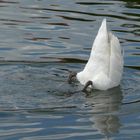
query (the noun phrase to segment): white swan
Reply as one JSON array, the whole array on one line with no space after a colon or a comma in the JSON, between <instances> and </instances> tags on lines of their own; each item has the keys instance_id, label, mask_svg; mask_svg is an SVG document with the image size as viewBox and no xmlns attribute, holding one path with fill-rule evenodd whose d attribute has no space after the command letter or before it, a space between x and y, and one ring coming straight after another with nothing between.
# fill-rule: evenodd
<instances>
[{"instance_id":1,"label":"white swan","mask_svg":"<svg viewBox=\"0 0 140 140\"><path fill-rule=\"evenodd\" d=\"M84 85L84 90L88 87L89 87L100 90L106 90L117 86L121 83L120 82L122 76L123 68L123 55L121 47L119 41L117 37L107 30L106 19L103 19L101 26L96 37L94 41L89 59L86 65L85 66L84 70L76 74L75 75L79 82L83 85ZM70 76L71 79L74 75L74 73L73 76Z\"/></svg>"}]
</instances>

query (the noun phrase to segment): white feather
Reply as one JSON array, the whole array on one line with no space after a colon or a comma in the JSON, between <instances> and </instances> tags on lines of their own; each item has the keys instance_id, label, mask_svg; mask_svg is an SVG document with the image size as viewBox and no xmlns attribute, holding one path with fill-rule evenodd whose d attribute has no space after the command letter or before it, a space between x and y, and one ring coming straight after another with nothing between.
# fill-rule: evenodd
<instances>
[{"instance_id":1,"label":"white feather","mask_svg":"<svg viewBox=\"0 0 140 140\"><path fill-rule=\"evenodd\" d=\"M102 22L101 26L96 37L94 41L89 59L83 71L77 73L77 78L83 86L84 85L89 81L89 80L93 82L93 87L96 89L102 90L106 90L110 88L112 88L119 85L122 76L123 68L123 56L120 44L118 38L110 32L108 32L106 23L106 19L105 18Z\"/></svg>"}]
</instances>

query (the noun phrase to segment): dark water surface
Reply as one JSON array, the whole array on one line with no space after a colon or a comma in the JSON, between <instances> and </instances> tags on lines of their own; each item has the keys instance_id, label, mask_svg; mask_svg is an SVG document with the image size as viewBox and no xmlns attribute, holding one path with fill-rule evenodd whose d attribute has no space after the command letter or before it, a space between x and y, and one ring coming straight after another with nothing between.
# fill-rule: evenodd
<instances>
[{"instance_id":1,"label":"dark water surface","mask_svg":"<svg viewBox=\"0 0 140 140\"><path fill-rule=\"evenodd\" d=\"M0 0L0 140L94 140L140 140L140 4L139 0L113 0L37 0ZM79 91L83 88L77 83L70 85L66 82L70 70L75 71L80 71L84 66L88 59L93 41L103 18L107 18L109 27L119 38L125 52L125 65L123 77L120 87L115 88L107 91L94 91L88 95Z\"/></svg>"}]
</instances>

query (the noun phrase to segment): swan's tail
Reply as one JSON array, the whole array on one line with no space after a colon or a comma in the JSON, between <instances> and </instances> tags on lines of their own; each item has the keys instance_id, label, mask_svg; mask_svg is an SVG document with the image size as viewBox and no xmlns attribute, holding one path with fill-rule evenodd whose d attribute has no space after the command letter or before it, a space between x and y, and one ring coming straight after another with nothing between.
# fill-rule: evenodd
<instances>
[{"instance_id":1,"label":"swan's tail","mask_svg":"<svg viewBox=\"0 0 140 140\"><path fill-rule=\"evenodd\" d=\"M107 25L106 18L104 18L99 29L98 33L100 32L104 33L102 32L107 32Z\"/></svg>"}]
</instances>

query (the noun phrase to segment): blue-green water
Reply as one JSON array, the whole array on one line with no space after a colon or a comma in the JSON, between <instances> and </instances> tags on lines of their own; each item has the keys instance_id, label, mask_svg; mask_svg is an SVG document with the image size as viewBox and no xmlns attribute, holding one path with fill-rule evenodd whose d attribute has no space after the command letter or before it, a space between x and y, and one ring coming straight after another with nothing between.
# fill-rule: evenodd
<instances>
[{"instance_id":1,"label":"blue-green water","mask_svg":"<svg viewBox=\"0 0 140 140\"><path fill-rule=\"evenodd\" d=\"M140 36L140 2L137 0L132 1L128 0L103 0L99 1L95 0L22 0L1 0L0 3L0 140L94 140L140 140ZM125 52L124 57L125 63L123 77L120 87L115 88L107 91L95 91L87 96L81 90L81 85L77 83L70 85L67 82L69 71L80 71L84 66L88 59L93 41L103 18L107 18L109 27L118 37Z\"/></svg>"}]
</instances>

